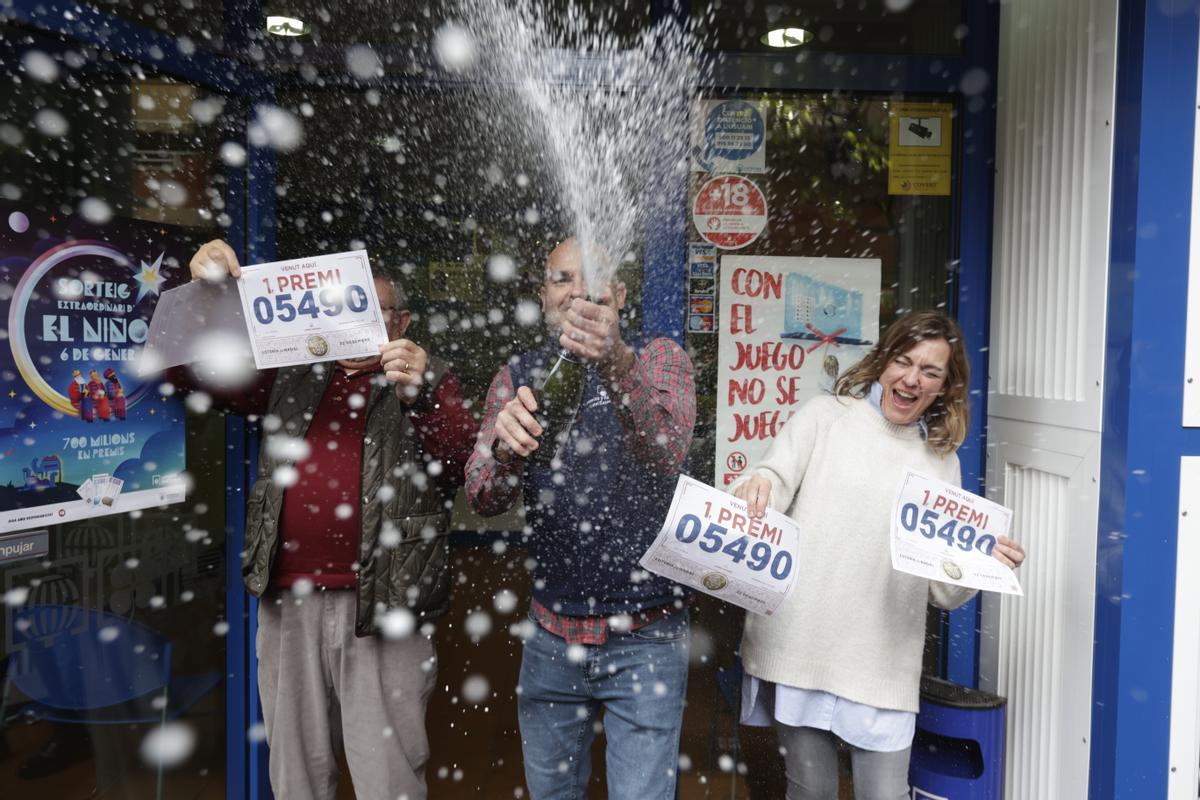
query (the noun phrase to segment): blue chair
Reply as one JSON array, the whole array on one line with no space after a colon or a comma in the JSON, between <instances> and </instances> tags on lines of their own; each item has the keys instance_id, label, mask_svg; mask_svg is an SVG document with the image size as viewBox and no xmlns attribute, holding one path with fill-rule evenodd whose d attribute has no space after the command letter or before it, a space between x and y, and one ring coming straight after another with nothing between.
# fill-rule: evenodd
<instances>
[{"instance_id":1,"label":"blue chair","mask_svg":"<svg viewBox=\"0 0 1200 800\"><path fill-rule=\"evenodd\" d=\"M158 722L161 727L192 706L220 682L221 674L216 672L189 676L172 676L172 644L157 632L139 623L105 611L74 606L49 604L30 606L14 611L12 623L13 646L0 703L0 728L7 718L11 690L14 686L26 699L18 711L23 716L66 723L115 724ZM157 768L157 798L162 796L162 763ZM78 712L104 709L105 713L82 718Z\"/></svg>"}]
</instances>

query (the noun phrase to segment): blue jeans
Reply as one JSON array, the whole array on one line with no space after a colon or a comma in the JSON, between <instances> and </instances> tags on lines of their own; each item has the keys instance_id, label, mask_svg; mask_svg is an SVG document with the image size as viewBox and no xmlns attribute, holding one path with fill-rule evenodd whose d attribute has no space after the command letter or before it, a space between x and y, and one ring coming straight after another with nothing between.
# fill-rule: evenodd
<instances>
[{"instance_id":1,"label":"blue jeans","mask_svg":"<svg viewBox=\"0 0 1200 800\"><path fill-rule=\"evenodd\" d=\"M526 779L532 800L584 800L590 772L590 750L599 713L604 710L608 791L610 800L674 800L678 763L678 750L688 668L688 618L686 609L628 634L612 632L604 645L568 647L564 640L535 625L535 634L525 642L519 681L518 709Z\"/></svg>"}]
</instances>

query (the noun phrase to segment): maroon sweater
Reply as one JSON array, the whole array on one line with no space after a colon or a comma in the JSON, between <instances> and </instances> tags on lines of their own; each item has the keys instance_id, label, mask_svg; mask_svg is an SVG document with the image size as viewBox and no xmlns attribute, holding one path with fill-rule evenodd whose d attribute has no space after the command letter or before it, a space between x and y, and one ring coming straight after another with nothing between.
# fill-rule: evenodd
<instances>
[{"instance_id":1,"label":"maroon sweater","mask_svg":"<svg viewBox=\"0 0 1200 800\"><path fill-rule=\"evenodd\" d=\"M284 491L279 527L280 545L271 573L271 587L286 588L305 578L319 588L351 588L355 585L361 522L361 465L366 418L366 401L370 396L372 379L382 370L378 366L349 375L344 369L331 363L334 374L314 414L305 438L310 450L308 458L297 464L297 481ZM409 408L409 416L425 453L443 464L440 479L456 486L462 485L465 465L472 451L478 425L464 404L461 382L448 371L436 387L426 389ZM265 414L276 372L264 371L252 390L214 399L223 410L240 415ZM172 370L171 378L178 387L199 388L189 379ZM362 402L350 399L358 394Z\"/></svg>"}]
</instances>

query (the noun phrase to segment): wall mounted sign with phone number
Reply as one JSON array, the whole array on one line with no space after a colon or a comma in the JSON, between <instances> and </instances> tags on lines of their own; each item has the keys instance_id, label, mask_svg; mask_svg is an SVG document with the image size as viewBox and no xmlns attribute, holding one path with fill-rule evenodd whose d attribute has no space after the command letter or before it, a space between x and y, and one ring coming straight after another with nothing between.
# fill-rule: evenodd
<instances>
[{"instance_id":1,"label":"wall mounted sign with phone number","mask_svg":"<svg viewBox=\"0 0 1200 800\"><path fill-rule=\"evenodd\" d=\"M1011 510L953 485L909 470L902 479L891 523L891 554L893 568L902 572L965 587L1018 595L1023 592L1013 571L991 555L998 536L1008 535L1011 522Z\"/></svg>"},{"instance_id":2,"label":"wall mounted sign with phone number","mask_svg":"<svg viewBox=\"0 0 1200 800\"><path fill-rule=\"evenodd\" d=\"M639 563L649 571L759 614L770 615L784 602L792 590L798 570L797 553L800 530L792 519L771 509L763 519L750 519L744 502L731 495L685 476L680 476L666 521L659 534Z\"/></svg>"}]
</instances>

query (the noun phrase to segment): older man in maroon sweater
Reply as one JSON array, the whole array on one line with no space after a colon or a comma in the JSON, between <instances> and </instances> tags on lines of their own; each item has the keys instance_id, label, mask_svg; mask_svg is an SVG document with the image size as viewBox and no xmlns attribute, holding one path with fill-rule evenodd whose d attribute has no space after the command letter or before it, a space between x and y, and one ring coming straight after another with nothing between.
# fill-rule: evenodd
<instances>
[{"instance_id":1,"label":"older man in maroon sweater","mask_svg":"<svg viewBox=\"0 0 1200 800\"><path fill-rule=\"evenodd\" d=\"M265 435L256 483L247 502L246 544L241 559L246 590L260 598L258 638L259 684L270 755L270 778L276 797L334 798L337 780L336 752L343 744L357 797L425 799L424 770L429 751L423 718L436 678L431 627L421 624L445 612L449 601L448 549L449 513L478 426L464 405L460 383L441 361L404 336L412 318L399 283L378 277L375 282L390 338L378 357L263 372L256 386L225 404L232 412L262 415ZM218 240L201 246L190 263L194 279L241 275L237 257L227 243Z\"/></svg>"}]
</instances>

